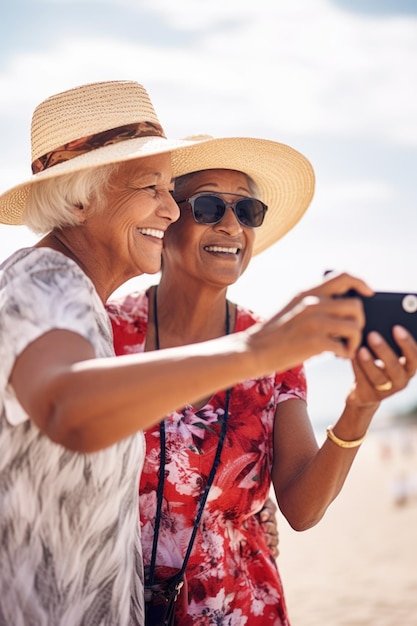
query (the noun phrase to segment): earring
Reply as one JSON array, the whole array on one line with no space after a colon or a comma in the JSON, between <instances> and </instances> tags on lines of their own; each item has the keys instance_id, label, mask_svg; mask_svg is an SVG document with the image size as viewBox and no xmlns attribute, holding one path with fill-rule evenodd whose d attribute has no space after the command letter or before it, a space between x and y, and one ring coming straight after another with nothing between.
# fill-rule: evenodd
<instances>
[{"instance_id":1,"label":"earring","mask_svg":"<svg viewBox=\"0 0 417 626\"><path fill-rule=\"evenodd\" d=\"M77 210L77 214L79 221L80 224L84 224L86 221L86 215L82 212L84 211L84 207L83 204L79 203L78 203L74 205Z\"/></svg>"}]
</instances>

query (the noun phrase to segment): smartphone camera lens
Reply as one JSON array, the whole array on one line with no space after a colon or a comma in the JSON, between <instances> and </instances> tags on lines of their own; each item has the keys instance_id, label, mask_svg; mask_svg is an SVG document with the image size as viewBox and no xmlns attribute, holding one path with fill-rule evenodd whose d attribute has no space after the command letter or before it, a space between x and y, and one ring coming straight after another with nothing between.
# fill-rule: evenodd
<instances>
[{"instance_id":1,"label":"smartphone camera lens","mask_svg":"<svg viewBox=\"0 0 417 626\"><path fill-rule=\"evenodd\" d=\"M405 312L410 313L415 313L417 310L417 296L413 294L409 294L405 295L402 301L402 307Z\"/></svg>"}]
</instances>

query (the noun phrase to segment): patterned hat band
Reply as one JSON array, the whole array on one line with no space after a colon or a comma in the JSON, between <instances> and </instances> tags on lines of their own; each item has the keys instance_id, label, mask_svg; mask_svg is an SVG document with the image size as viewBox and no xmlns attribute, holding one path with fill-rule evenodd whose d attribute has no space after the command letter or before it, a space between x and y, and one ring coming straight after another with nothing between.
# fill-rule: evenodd
<instances>
[{"instance_id":1,"label":"patterned hat band","mask_svg":"<svg viewBox=\"0 0 417 626\"><path fill-rule=\"evenodd\" d=\"M158 124L146 121L121 126L73 140L43 155L35 160L32 164L32 172L35 174L52 167L56 164L70 160L76 157L101 147L118 143L127 140L144 137L165 137L162 127Z\"/></svg>"},{"instance_id":2,"label":"patterned hat band","mask_svg":"<svg viewBox=\"0 0 417 626\"><path fill-rule=\"evenodd\" d=\"M226 169L242 172L255 182L259 197L269 208L264 222L256 231L253 254L257 254L283 237L300 219L310 204L314 191L315 180L314 171L308 159L289 146L275 141L246 137L229 137L217 138L201 135L184 139L167 139L146 89L136 81L122 80L85 84L51 96L37 106L32 116L31 133L31 158L33 175L0 194L0 224L25 224L30 206L31 189L47 180L112 164L170 154L172 178L203 170Z\"/></svg>"}]
</instances>

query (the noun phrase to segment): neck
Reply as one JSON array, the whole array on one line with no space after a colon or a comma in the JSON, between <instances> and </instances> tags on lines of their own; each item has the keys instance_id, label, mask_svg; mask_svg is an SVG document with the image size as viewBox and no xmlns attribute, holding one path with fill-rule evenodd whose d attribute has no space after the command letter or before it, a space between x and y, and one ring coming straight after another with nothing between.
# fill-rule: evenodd
<instances>
[{"instance_id":1,"label":"neck","mask_svg":"<svg viewBox=\"0 0 417 626\"><path fill-rule=\"evenodd\" d=\"M110 277L104 275L104 269L97 259L92 253L90 247L86 245L82 237L79 237L75 227L62 230L55 230L51 232L35 245L38 247L48 247L61 253L72 260L77 264L93 283L98 294L104 304L111 294L119 287L121 283L117 281L112 281Z\"/></svg>"},{"instance_id":2,"label":"neck","mask_svg":"<svg viewBox=\"0 0 417 626\"><path fill-rule=\"evenodd\" d=\"M229 309L229 332L233 331L235 320L235 307L226 301L226 290L210 299L189 291L183 292L177 289L173 292L161 283L158 287L156 302L157 310L155 311L155 288L151 288L149 292L149 316L147 342L148 349L155 349L157 341L157 331L159 331L159 341L162 348L185 345L213 339L227 334L227 323L226 319L227 305ZM155 328L155 313L156 311L156 323L159 328Z\"/></svg>"}]
</instances>

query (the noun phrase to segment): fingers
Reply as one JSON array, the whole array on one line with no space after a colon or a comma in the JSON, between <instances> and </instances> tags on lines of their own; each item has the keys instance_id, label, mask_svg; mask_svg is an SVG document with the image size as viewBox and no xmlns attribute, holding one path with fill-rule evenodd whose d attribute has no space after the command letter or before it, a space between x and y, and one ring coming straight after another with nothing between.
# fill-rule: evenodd
<instances>
[{"instance_id":1,"label":"fingers","mask_svg":"<svg viewBox=\"0 0 417 626\"><path fill-rule=\"evenodd\" d=\"M316 339L317 343L322 342L322 351L331 351L338 356L352 358L359 346L362 338L362 331L365 324L365 319L362 302L356 298L343 298L337 299L327 296L314 296L310 294L302 299L301 304L304 309L304 318L299 321L304 324L309 324L312 340Z\"/></svg>"},{"instance_id":2,"label":"fingers","mask_svg":"<svg viewBox=\"0 0 417 626\"><path fill-rule=\"evenodd\" d=\"M393 327L393 335L394 339L401 350L403 356L404 366L410 377L414 376L417 370L417 343L410 333L403 327L398 325Z\"/></svg>"},{"instance_id":3,"label":"fingers","mask_svg":"<svg viewBox=\"0 0 417 626\"><path fill-rule=\"evenodd\" d=\"M362 339L362 331L365 324L365 316L361 299L353 297L337 298L351 292L366 296L371 296L375 293L370 286L362 280L347 273L328 272L322 284L308 292L304 297L307 303L313 302L313 298L317 299L317 304L327 301L331 303L327 315L334 316L332 320L322 320L323 326L328 332L328 336L332 343L328 349L333 351L335 355L345 358L352 358L359 347Z\"/></svg>"},{"instance_id":4,"label":"fingers","mask_svg":"<svg viewBox=\"0 0 417 626\"><path fill-rule=\"evenodd\" d=\"M273 556L277 557L279 553L278 545L279 541L278 531L276 521L274 522L262 522L262 528L264 532L265 536L266 543Z\"/></svg>"},{"instance_id":5,"label":"fingers","mask_svg":"<svg viewBox=\"0 0 417 626\"><path fill-rule=\"evenodd\" d=\"M275 515L277 511L277 507L274 501L270 498L268 498L265 502L263 507L259 514L261 521L265 521L275 520Z\"/></svg>"},{"instance_id":6,"label":"fingers","mask_svg":"<svg viewBox=\"0 0 417 626\"><path fill-rule=\"evenodd\" d=\"M403 355L400 359L379 333L375 332L369 333L367 340L372 351L376 357L375 364L378 366L372 370L372 381L375 385L380 386L385 384L389 381L393 382L393 387L403 387L407 384L409 379L416 373L417 365L417 344L409 332L404 327L396 326L393 330L394 337Z\"/></svg>"},{"instance_id":7,"label":"fingers","mask_svg":"<svg viewBox=\"0 0 417 626\"><path fill-rule=\"evenodd\" d=\"M278 535L273 532L268 532L268 530L264 529L266 541L266 543L272 555L276 558L279 554L279 549L278 545L279 543L278 539Z\"/></svg>"},{"instance_id":8,"label":"fingers","mask_svg":"<svg viewBox=\"0 0 417 626\"><path fill-rule=\"evenodd\" d=\"M277 523L275 522L269 521L267 522L262 522L262 526L267 536L267 542L269 546L269 547L278 545L278 536Z\"/></svg>"},{"instance_id":9,"label":"fingers","mask_svg":"<svg viewBox=\"0 0 417 626\"><path fill-rule=\"evenodd\" d=\"M367 341L372 352L365 347L359 349L356 360L353 364L356 377L356 391L362 399L380 401L405 388L417 371L417 343L404 327L396 326L393 331L394 338L401 349L403 356L399 357L391 348L379 333L371 332L367 337Z\"/></svg>"},{"instance_id":10,"label":"fingers","mask_svg":"<svg viewBox=\"0 0 417 626\"><path fill-rule=\"evenodd\" d=\"M362 280L345 273L336 274L332 272L322 284L302 294L302 302L305 307L317 307L319 313L327 315L329 319L322 318L320 322L331 340L338 343L329 347L338 356L352 356L359 346L362 338L362 330L365 324L365 315L361 299L353 297L336 298L352 290L365 296L372 296L374 291Z\"/></svg>"},{"instance_id":11,"label":"fingers","mask_svg":"<svg viewBox=\"0 0 417 626\"><path fill-rule=\"evenodd\" d=\"M319 288L321 293L331 296L342 295L349 291L353 290L364 296L371 296L374 294L374 290L363 280L346 273L329 272L327 273L323 283Z\"/></svg>"},{"instance_id":12,"label":"fingers","mask_svg":"<svg viewBox=\"0 0 417 626\"><path fill-rule=\"evenodd\" d=\"M276 516L277 506L271 498L268 498L264 505L263 509L258 514L264 532L267 545L271 552L272 556L277 557L279 553L278 546L279 541L277 520Z\"/></svg>"},{"instance_id":13,"label":"fingers","mask_svg":"<svg viewBox=\"0 0 417 626\"><path fill-rule=\"evenodd\" d=\"M269 320L247 331L251 344L251 348L256 355L256 360L267 371L288 369L316 355L326 352L331 352L341 358L353 359L362 339L362 335L365 319L362 299L353 297L335 298L352 288L360 292L371 295L373 291L362 281L347 274L342 274L328 278L326 282L308 291L303 292L294 298L288 305Z\"/></svg>"}]
</instances>

